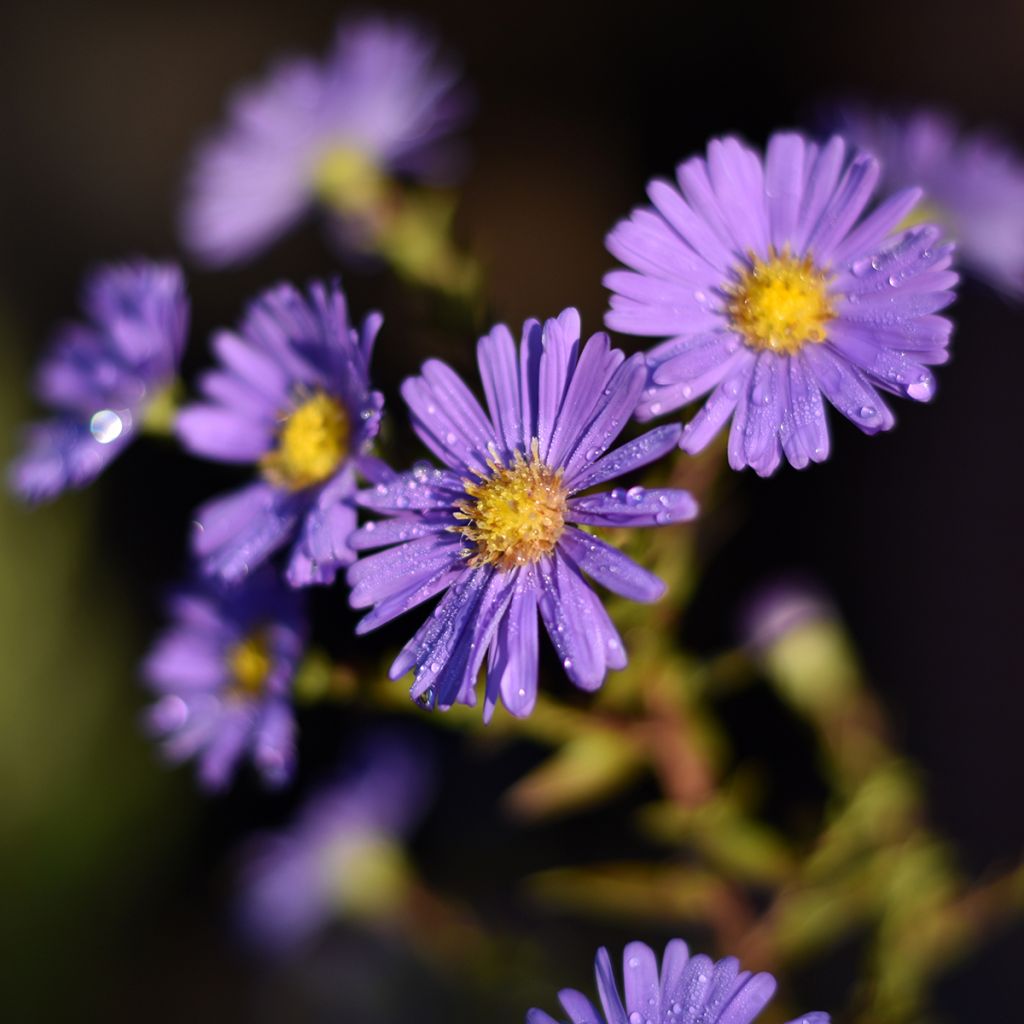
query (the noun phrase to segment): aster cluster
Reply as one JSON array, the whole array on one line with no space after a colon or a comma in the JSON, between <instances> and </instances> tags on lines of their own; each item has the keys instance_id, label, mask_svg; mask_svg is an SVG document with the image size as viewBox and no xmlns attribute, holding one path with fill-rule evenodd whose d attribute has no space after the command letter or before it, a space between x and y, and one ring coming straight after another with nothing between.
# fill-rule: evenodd
<instances>
[{"instance_id":1,"label":"aster cluster","mask_svg":"<svg viewBox=\"0 0 1024 1024\"><path fill-rule=\"evenodd\" d=\"M954 326L944 312L956 296L955 257L1014 296L1024 288L1024 163L982 136L958 140L952 124L930 114L897 123L851 110L831 138L777 131L762 152L733 137L719 138L647 187L647 201L610 229L606 247L622 266L607 273L606 329L652 342L630 355L605 331L586 336L576 308L524 323L518 336L499 322L476 341L476 384L434 357L401 384L399 413L432 459L422 460L385 444L385 397L374 380L374 349L391 359L408 340L390 333L380 312L355 313L338 278L272 285L247 302L236 327L211 335L212 366L198 374L195 398L174 404L191 310L180 268L141 260L98 270L84 287L84 321L61 328L38 373L37 394L54 416L30 428L9 480L20 496L34 502L89 483L144 430L174 437L190 455L235 468L245 481L202 502L191 517L189 581L168 600L170 624L143 662L142 677L153 698L144 723L170 761L194 760L203 789L223 792L247 762L271 788L291 782L297 765L296 686L312 663L305 589L344 585L349 606L362 615L344 646L418 609L413 635L389 661L392 680L411 675L411 701L437 711L481 702L485 722L500 705L520 719L536 710L546 661L588 695L629 662L629 650L601 594L654 604L667 590L635 543L636 531L689 523L699 514L696 497L678 485L690 462L725 431L728 466L769 478L786 463L800 470L830 455L829 405L867 435L894 427L890 397L930 402ZM401 189L443 180L457 166L455 134L469 107L461 77L430 36L407 24L373 19L342 24L325 59L292 58L232 96L225 123L196 150L180 219L184 247L210 269L253 259L315 207L325 209L343 255L373 243L400 268L415 265L402 246L433 256L450 252ZM399 843L423 811L431 768L401 744L384 739L305 806L290 829L256 842L247 860L240 915L271 946L293 945L340 910L402 892ZM597 957L600 1009L575 990L559 995L571 1024L750 1024L773 995L774 979L697 955L676 939L661 961L642 943L626 947L622 997L605 949ZM528 1024L555 1024L547 1012L532 1010ZM826 1014L810 1014L798 1024L825 1024Z\"/></svg>"}]
</instances>

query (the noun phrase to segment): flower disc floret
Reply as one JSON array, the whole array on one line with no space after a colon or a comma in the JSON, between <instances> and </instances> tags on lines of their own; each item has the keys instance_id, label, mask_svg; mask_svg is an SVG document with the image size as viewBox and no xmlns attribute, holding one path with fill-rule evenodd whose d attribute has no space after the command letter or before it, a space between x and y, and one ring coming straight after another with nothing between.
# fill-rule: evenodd
<instances>
[{"instance_id":1,"label":"flower disc floret","mask_svg":"<svg viewBox=\"0 0 1024 1024\"><path fill-rule=\"evenodd\" d=\"M822 343L827 336L826 325L835 315L828 291L828 276L816 267L811 256L794 257L787 251L777 255L773 250L766 261L751 253L750 266L740 271L738 282L729 288L728 314L732 325L752 349L794 354L807 343Z\"/></svg>"},{"instance_id":2,"label":"flower disc floret","mask_svg":"<svg viewBox=\"0 0 1024 1024\"><path fill-rule=\"evenodd\" d=\"M488 463L490 475L480 474L479 482L464 481L468 500L459 504L455 517L467 525L452 528L472 541L476 548L470 552L469 563L474 566L490 564L504 570L535 563L553 551L564 530L568 493L562 482L562 471L552 469L539 458L537 438L532 440L530 462L517 449L511 467L501 464L496 449Z\"/></svg>"},{"instance_id":3,"label":"flower disc floret","mask_svg":"<svg viewBox=\"0 0 1024 1024\"><path fill-rule=\"evenodd\" d=\"M350 430L348 418L342 402L323 392L317 392L297 406L285 419L279 432L277 446L261 458L260 463L265 477L273 484L295 491L320 483L332 476L347 454Z\"/></svg>"}]
</instances>

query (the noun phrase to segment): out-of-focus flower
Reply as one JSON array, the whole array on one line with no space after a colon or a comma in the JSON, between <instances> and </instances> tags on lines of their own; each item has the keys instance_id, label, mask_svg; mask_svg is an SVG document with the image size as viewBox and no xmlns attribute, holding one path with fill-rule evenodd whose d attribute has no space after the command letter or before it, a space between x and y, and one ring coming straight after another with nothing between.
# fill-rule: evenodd
<instances>
[{"instance_id":1,"label":"out-of-focus flower","mask_svg":"<svg viewBox=\"0 0 1024 1024\"><path fill-rule=\"evenodd\" d=\"M368 314L359 330L351 326L344 294L338 284L312 283L307 297L287 283L268 290L250 306L237 334L223 330L212 342L223 366L202 376L199 387L206 401L184 408L175 427L187 450L223 462L257 464L261 480L198 509L192 544L205 572L238 581L295 536L287 570L288 581L294 586L332 582L338 568L355 558L346 541L357 523L353 499L357 469L374 479L376 462L367 452L378 430L383 397L370 386L369 366L374 342L382 321L380 314Z\"/></svg>"},{"instance_id":2,"label":"out-of-focus flower","mask_svg":"<svg viewBox=\"0 0 1024 1024\"><path fill-rule=\"evenodd\" d=\"M385 546L390 549L361 559L348 572L353 608L374 607L357 628L363 634L446 590L435 611L392 663L392 679L414 669L413 697L445 709L455 702L475 704L475 681L485 655L489 656L484 717L488 718L499 698L514 715L530 714L537 694L539 612L570 680L587 691L600 687L608 668L624 668L627 658L616 629L583 574L618 594L641 602L659 599L663 583L614 547L571 524L612 527L661 525L691 519L697 505L686 491L637 487L583 496L582 492L661 457L677 443L678 426L659 427L609 454L608 450L633 414L647 375L642 355L627 359L603 334L594 335L580 352L579 314L571 308L543 325L527 320L519 351L508 329L500 324L478 342L477 358L490 415L449 366L433 359L401 389L418 435L446 467L438 470L425 463L359 494L358 503L392 518L364 525L349 542L358 550Z\"/></svg>"},{"instance_id":3,"label":"out-of-focus flower","mask_svg":"<svg viewBox=\"0 0 1024 1024\"><path fill-rule=\"evenodd\" d=\"M290 697L293 678L304 649L305 623L301 596L283 585L268 566L237 587L215 585L183 591L170 600L169 611L173 621L146 658L142 668L143 679L159 697L146 714L148 730L161 739L164 753L174 763L196 757L201 786L214 792L228 786L240 761L248 756L266 783L276 787L290 780L294 768L295 726Z\"/></svg>"},{"instance_id":4,"label":"out-of-focus flower","mask_svg":"<svg viewBox=\"0 0 1024 1024\"><path fill-rule=\"evenodd\" d=\"M56 412L54 419L28 427L25 449L9 469L9 485L23 500L36 501L51 499L66 489L88 485L133 440L145 419L158 415L174 380L185 346L189 317L189 306L182 271L175 265L139 261L101 267L86 280L81 303L89 321L70 323L59 330L50 351L37 372L36 390L41 400Z\"/></svg>"},{"instance_id":5,"label":"out-of-focus flower","mask_svg":"<svg viewBox=\"0 0 1024 1024\"><path fill-rule=\"evenodd\" d=\"M320 199L337 214L357 220L376 215L391 175L429 179L444 176L451 163L450 135L463 122L467 107L456 68L441 58L435 40L407 23L372 18L340 24L333 46L323 62L303 57L282 62L263 81L243 88L232 99L226 125L200 148L191 169L181 228L186 246L208 266L223 266L246 260L291 228Z\"/></svg>"},{"instance_id":6,"label":"out-of-focus flower","mask_svg":"<svg viewBox=\"0 0 1024 1024\"><path fill-rule=\"evenodd\" d=\"M925 190L920 212L946 230L957 244L958 258L968 270L1011 297L1024 298L1024 159L1015 148L992 132L963 130L950 115L928 109L900 114L877 112L853 105L840 111L832 120L836 128L857 145L873 153L881 163L883 185L889 189L918 185Z\"/></svg>"},{"instance_id":7,"label":"out-of-focus flower","mask_svg":"<svg viewBox=\"0 0 1024 1024\"><path fill-rule=\"evenodd\" d=\"M655 952L644 943L634 942L626 946L623 956L624 1000L620 994L608 952L603 947L597 954L595 968L597 987L603 1013L582 993L568 988L559 993L559 999L572 1024L751 1024L771 999L776 989L776 981L771 974L741 971L737 959L730 957L715 962L704 955L691 956L685 942L676 938L667 945L660 970ZM543 1010L532 1009L526 1015L526 1024L558 1024ZM827 1013L815 1012L800 1017L790 1024L828 1024L830 1019Z\"/></svg>"},{"instance_id":8,"label":"out-of-focus flower","mask_svg":"<svg viewBox=\"0 0 1024 1024\"><path fill-rule=\"evenodd\" d=\"M386 918L399 909L408 890L409 871L401 841L419 821L430 802L434 779L434 764L425 751L400 734L381 734L369 737L344 774L321 788L302 808L295 822L283 832L254 837L246 848L240 878L237 918L245 941L266 950L283 951L310 937L335 917Z\"/></svg>"},{"instance_id":9,"label":"out-of-focus flower","mask_svg":"<svg viewBox=\"0 0 1024 1024\"><path fill-rule=\"evenodd\" d=\"M895 422L878 389L926 402L936 388L930 365L946 362L951 322L936 314L953 300L952 244L940 243L941 229L927 225L897 230L921 196L917 188L899 192L863 217L879 176L878 161L835 137L821 147L796 134L779 133L770 138L765 159L732 137L710 142L706 159L696 156L678 166L678 188L657 179L647 189L654 208L638 209L609 233L608 249L633 270L610 272L604 282L613 291L607 325L628 334L671 337L648 352L651 379L637 414L644 420L675 410L710 392L705 404L684 429L680 446L698 453L732 417L728 449L730 466L770 476L785 458L798 469L827 458L830 445L824 398L867 434L889 429Z\"/></svg>"},{"instance_id":10,"label":"out-of-focus flower","mask_svg":"<svg viewBox=\"0 0 1024 1024\"><path fill-rule=\"evenodd\" d=\"M806 625L824 621L834 621L837 617L836 609L822 588L812 580L793 575L764 584L750 594L741 610L739 627L742 639L745 645L756 651L764 651L794 631Z\"/></svg>"}]
</instances>

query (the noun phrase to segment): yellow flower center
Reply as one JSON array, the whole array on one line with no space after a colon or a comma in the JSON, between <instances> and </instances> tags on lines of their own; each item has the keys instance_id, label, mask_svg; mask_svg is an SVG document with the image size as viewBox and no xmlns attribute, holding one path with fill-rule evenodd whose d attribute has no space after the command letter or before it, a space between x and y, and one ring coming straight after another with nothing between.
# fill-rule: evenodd
<instances>
[{"instance_id":1,"label":"yellow flower center","mask_svg":"<svg viewBox=\"0 0 1024 1024\"><path fill-rule=\"evenodd\" d=\"M825 326L835 315L828 291L828 276L815 266L810 256L792 257L786 249L779 255L772 250L766 262L752 255L752 265L741 272L739 281L728 289L730 296L727 309L731 324L751 348L789 354L797 352L807 342L820 343L827 338Z\"/></svg>"},{"instance_id":2,"label":"yellow flower center","mask_svg":"<svg viewBox=\"0 0 1024 1024\"><path fill-rule=\"evenodd\" d=\"M313 186L320 199L339 213L348 214L367 212L377 207L388 191L387 179L369 156L363 151L353 147L339 146L328 150L320 157L313 170Z\"/></svg>"},{"instance_id":3,"label":"yellow flower center","mask_svg":"<svg viewBox=\"0 0 1024 1024\"><path fill-rule=\"evenodd\" d=\"M261 458L260 466L266 479L278 486L295 491L320 483L332 475L347 453L350 428L346 411L338 400L322 392L317 392L304 401L287 416L279 432L276 447Z\"/></svg>"},{"instance_id":4,"label":"yellow flower center","mask_svg":"<svg viewBox=\"0 0 1024 1024\"><path fill-rule=\"evenodd\" d=\"M551 469L540 460L536 438L531 445L531 458L528 462L520 451L516 451L513 466L504 466L499 462L497 452L492 448L493 459L488 461L490 475L480 475L480 482L464 481L468 499L457 506L456 518L466 521L466 525L451 528L461 533L477 546L470 559L472 565L493 564L504 571L535 562L552 551L564 531L567 493L562 481L562 471Z\"/></svg>"},{"instance_id":5,"label":"yellow flower center","mask_svg":"<svg viewBox=\"0 0 1024 1024\"><path fill-rule=\"evenodd\" d=\"M262 628L253 631L229 651L227 661L233 681L232 693L243 698L257 697L261 695L271 668L271 657L267 630Z\"/></svg>"}]
</instances>

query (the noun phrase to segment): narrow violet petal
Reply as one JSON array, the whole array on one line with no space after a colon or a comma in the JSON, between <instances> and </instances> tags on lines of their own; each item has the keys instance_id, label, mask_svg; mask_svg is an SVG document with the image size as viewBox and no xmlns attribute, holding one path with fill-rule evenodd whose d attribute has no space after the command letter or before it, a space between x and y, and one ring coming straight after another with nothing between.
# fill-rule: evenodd
<instances>
[{"instance_id":1,"label":"narrow violet petal","mask_svg":"<svg viewBox=\"0 0 1024 1024\"><path fill-rule=\"evenodd\" d=\"M693 519L698 513L697 503L689 493L679 489L635 487L573 498L568 503L568 521L589 525L611 527L626 526L635 527L668 525Z\"/></svg>"},{"instance_id":2,"label":"narrow violet petal","mask_svg":"<svg viewBox=\"0 0 1024 1024\"><path fill-rule=\"evenodd\" d=\"M680 424L668 424L654 429L610 452L595 461L574 480L574 490L585 490L625 474L657 460L673 449L677 444L682 432Z\"/></svg>"},{"instance_id":3,"label":"narrow violet petal","mask_svg":"<svg viewBox=\"0 0 1024 1024\"><path fill-rule=\"evenodd\" d=\"M662 1020L663 1012L660 1003L660 988L657 959L652 949L642 942L631 942L625 948L623 955L623 968L625 1007L630 1015L639 1014L642 1019Z\"/></svg>"}]
</instances>

